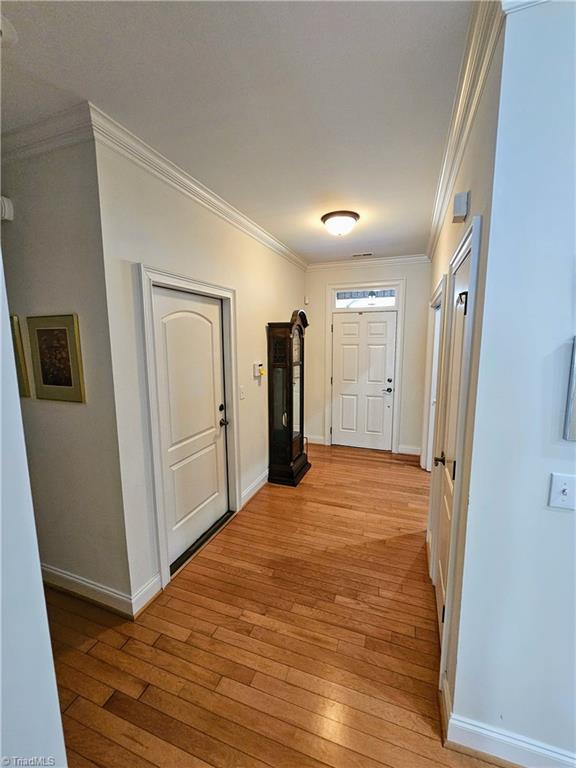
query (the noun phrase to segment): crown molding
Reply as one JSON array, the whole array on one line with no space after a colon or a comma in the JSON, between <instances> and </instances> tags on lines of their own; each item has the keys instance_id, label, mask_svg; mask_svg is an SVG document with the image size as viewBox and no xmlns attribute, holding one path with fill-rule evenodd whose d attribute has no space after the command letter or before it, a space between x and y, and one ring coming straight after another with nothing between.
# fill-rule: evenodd
<instances>
[{"instance_id":1,"label":"crown molding","mask_svg":"<svg viewBox=\"0 0 576 768\"><path fill-rule=\"evenodd\" d=\"M366 259L349 259L338 261L328 261L308 264L307 268L307 272L311 272L336 269L351 269L373 267L394 266L412 264L430 263L429 257L425 254L410 255L395 257L381 257Z\"/></svg>"},{"instance_id":2,"label":"crown molding","mask_svg":"<svg viewBox=\"0 0 576 768\"><path fill-rule=\"evenodd\" d=\"M225 220L236 228L275 252L302 270L306 270L307 262L268 232L125 128L89 102L84 103L27 127L5 134L2 138L3 162L7 163L48 152L63 147L92 140L109 147L137 164Z\"/></svg>"},{"instance_id":3,"label":"crown molding","mask_svg":"<svg viewBox=\"0 0 576 768\"><path fill-rule=\"evenodd\" d=\"M502 0L501 3L503 13L507 15L530 7L548 2L548 0Z\"/></svg>"},{"instance_id":4,"label":"crown molding","mask_svg":"<svg viewBox=\"0 0 576 768\"><path fill-rule=\"evenodd\" d=\"M68 110L60 112L31 125L6 133L2 135L2 162L6 164L38 155L63 147L84 142L93 139L89 106L88 103L84 102Z\"/></svg>"},{"instance_id":5,"label":"crown molding","mask_svg":"<svg viewBox=\"0 0 576 768\"><path fill-rule=\"evenodd\" d=\"M433 210L431 228L427 251L431 258L434 252L445 216L451 202L455 184L476 112L505 17L499 2L478 2L469 32L448 134Z\"/></svg>"},{"instance_id":6,"label":"crown molding","mask_svg":"<svg viewBox=\"0 0 576 768\"><path fill-rule=\"evenodd\" d=\"M93 105L89 104L92 125L96 141L109 147L136 163L228 222L301 269L305 270L308 263L268 232L158 152Z\"/></svg>"}]
</instances>

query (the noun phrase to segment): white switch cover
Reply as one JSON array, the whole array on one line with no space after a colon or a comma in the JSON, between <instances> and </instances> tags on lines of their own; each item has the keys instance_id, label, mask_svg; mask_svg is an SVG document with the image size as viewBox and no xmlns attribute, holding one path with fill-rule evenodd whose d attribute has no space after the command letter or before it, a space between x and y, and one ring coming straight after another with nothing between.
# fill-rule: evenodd
<instances>
[{"instance_id":1,"label":"white switch cover","mask_svg":"<svg viewBox=\"0 0 576 768\"><path fill-rule=\"evenodd\" d=\"M240 400L242 400L246 399L246 394L244 386L241 385L240 388Z\"/></svg>"},{"instance_id":2,"label":"white switch cover","mask_svg":"<svg viewBox=\"0 0 576 768\"><path fill-rule=\"evenodd\" d=\"M549 500L548 505L552 507L572 510L576 510L576 475L552 473L551 478Z\"/></svg>"}]
</instances>

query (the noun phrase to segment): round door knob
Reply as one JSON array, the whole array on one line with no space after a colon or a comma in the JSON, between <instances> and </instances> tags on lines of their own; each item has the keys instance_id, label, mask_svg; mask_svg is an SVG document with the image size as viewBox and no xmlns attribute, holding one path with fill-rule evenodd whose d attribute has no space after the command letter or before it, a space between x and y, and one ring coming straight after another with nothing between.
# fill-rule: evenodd
<instances>
[{"instance_id":1,"label":"round door knob","mask_svg":"<svg viewBox=\"0 0 576 768\"><path fill-rule=\"evenodd\" d=\"M228 425L229 423L227 419L223 418L221 418L219 422L220 426L223 427Z\"/></svg>"}]
</instances>

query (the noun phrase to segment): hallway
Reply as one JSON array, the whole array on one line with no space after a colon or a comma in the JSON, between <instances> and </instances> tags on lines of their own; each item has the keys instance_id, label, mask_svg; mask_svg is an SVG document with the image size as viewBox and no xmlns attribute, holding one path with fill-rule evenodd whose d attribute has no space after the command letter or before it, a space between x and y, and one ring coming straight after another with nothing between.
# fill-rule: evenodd
<instances>
[{"instance_id":1,"label":"hallway","mask_svg":"<svg viewBox=\"0 0 576 768\"><path fill-rule=\"evenodd\" d=\"M438 647L433 591L426 574L424 533L427 505L428 477L413 458L351 448L311 446L312 469L297 489L268 485L175 577L168 588L132 623L102 609L53 590L46 591L70 767L222 766L227 768L281 766L294 768L372 766L386 765L392 768L485 765L479 761L442 748L437 701Z\"/></svg>"}]
</instances>

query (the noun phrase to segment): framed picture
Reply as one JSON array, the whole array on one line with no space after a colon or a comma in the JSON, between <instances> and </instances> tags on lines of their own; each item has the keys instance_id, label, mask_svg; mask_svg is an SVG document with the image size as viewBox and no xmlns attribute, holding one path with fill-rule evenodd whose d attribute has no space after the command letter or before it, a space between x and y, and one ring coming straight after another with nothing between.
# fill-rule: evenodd
<instances>
[{"instance_id":1,"label":"framed picture","mask_svg":"<svg viewBox=\"0 0 576 768\"><path fill-rule=\"evenodd\" d=\"M14 349L17 377L19 392L20 397L26 398L30 397L30 387L26 362L23 345L18 315L11 315L10 319L13 345Z\"/></svg>"},{"instance_id":2,"label":"framed picture","mask_svg":"<svg viewBox=\"0 0 576 768\"><path fill-rule=\"evenodd\" d=\"M85 402L85 397L80 342L78 319L76 314L32 317L27 318L30 341L35 386L37 398L76 402Z\"/></svg>"},{"instance_id":3,"label":"framed picture","mask_svg":"<svg viewBox=\"0 0 576 768\"><path fill-rule=\"evenodd\" d=\"M568 390L565 416L564 431L563 436L565 440L576 441L576 335L572 343L572 350Z\"/></svg>"}]
</instances>

